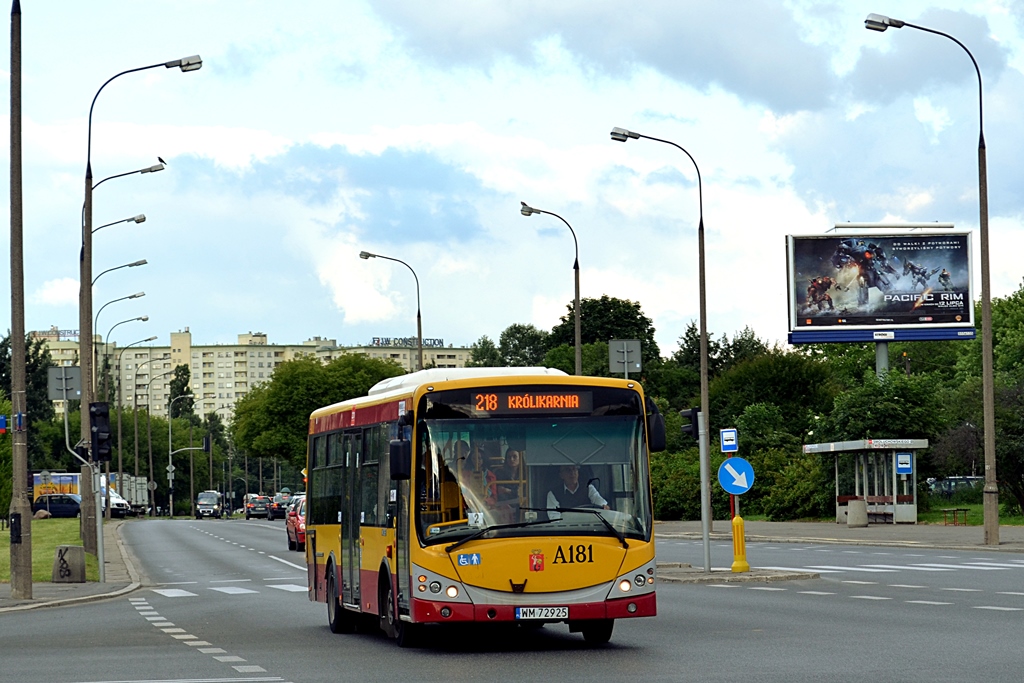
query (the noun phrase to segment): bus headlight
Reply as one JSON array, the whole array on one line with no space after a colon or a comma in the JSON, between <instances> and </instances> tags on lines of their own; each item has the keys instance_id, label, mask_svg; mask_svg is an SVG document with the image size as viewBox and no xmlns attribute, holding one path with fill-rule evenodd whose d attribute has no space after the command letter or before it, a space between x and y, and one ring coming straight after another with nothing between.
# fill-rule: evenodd
<instances>
[{"instance_id":1,"label":"bus headlight","mask_svg":"<svg viewBox=\"0 0 1024 683\"><path fill-rule=\"evenodd\" d=\"M619 589L623 592L629 592L632 586L629 580L623 579L619 584Z\"/></svg>"},{"instance_id":2,"label":"bus headlight","mask_svg":"<svg viewBox=\"0 0 1024 683\"><path fill-rule=\"evenodd\" d=\"M457 586L451 585L446 589L446 594L449 598L453 599L457 598L459 594L459 590Z\"/></svg>"}]
</instances>

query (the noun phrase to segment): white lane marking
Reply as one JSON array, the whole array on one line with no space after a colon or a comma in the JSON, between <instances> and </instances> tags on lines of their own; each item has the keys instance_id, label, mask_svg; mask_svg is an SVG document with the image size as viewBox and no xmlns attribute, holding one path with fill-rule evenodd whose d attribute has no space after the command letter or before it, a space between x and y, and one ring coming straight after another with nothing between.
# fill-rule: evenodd
<instances>
[{"instance_id":1,"label":"white lane marking","mask_svg":"<svg viewBox=\"0 0 1024 683\"><path fill-rule=\"evenodd\" d=\"M267 587L278 589L290 592L308 592L308 587L292 584L280 584L276 585L268 585Z\"/></svg>"},{"instance_id":2,"label":"white lane marking","mask_svg":"<svg viewBox=\"0 0 1024 683\"><path fill-rule=\"evenodd\" d=\"M860 595L855 595L853 596L849 596L853 599L876 600L890 600L893 598L887 597L878 596Z\"/></svg>"},{"instance_id":3,"label":"white lane marking","mask_svg":"<svg viewBox=\"0 0 1024 683\"><path fill-rule=\"evenodd\" d=\"M222 654L227 652L223 648L213 647L204 647L198 649L201 653L208 654Z\"/></svg>"},{"instance_id":4,"label":"white lane marking","mask_svg":"<svg viewBox=\"0 0 1024 683\"><path fill-rule=\"evenodd\" d=\"M941 588L938 590L953 592L982 592L982 589L970 588Z\"/></svg>"},{"instance_id":5,"label":"white lane marking","mask_svg":"<svg viewBox=\"0 0 1024 683\"><path fill-rule=\"evenodd\" d=\"M178 597L197 597L197 594L181 589L153 589L154 592L164 596L173 598Z\"/></svg>"},{"instance_id":6,"label":"white lane marking","mask_svg":"<svg viewBox=\"0 0 1024 683\"><path fill-rule=\"evenodd\" d=\"M223 662L243 662L248 661L243 658L238 656L232 655L226 655L222 656L214 656L213 658L218 661Z\"/></svg>"},{"instance_id":7,"label":"white lane marking","mask_svg":"<svg viewBox=\"0 0 1024 683\"><path fill-rule=\"evenodd\" d=\"M870 565L864 565L865 567L880 568L884 568L900 570L904 569L916 571L937 572L942 572L953 571L955 570L935 567L931 567L908 565L877 565L874 564Z\"/></svg>"},{"instance_id":8,"label":"white lane marking","mask_svg":"<svg viewBox=\"0 0 1024 683\"><path fill-rule=\"evenodd\" d=\"M232 668L241 673L251 673L266 672L266 669L256 665L236 665L232 667Z\"/></svg>"},{"instance_id":9,"label":"white lane marking","mask_svg":"<svg viewBox=\"0 0 1024 683\"><path fill-rule=\"evenodd\" d=\"M138 614L146 617L159 615L159 611L148 610L146 611L139 611Z\"/></svg>"},{"instance_id":10,"label":"white lane marking","mask_svg":"<svg viewBox=\"0 0 1024 683\"><path fill-rule=\"evenodd\" d=\"M165 633L171 634L172 633L184 633L186 629L180 628L162 628L164 629L160 629Z\"/></svg>"},{"instance_id":11,"label":"white lane marking","mask_svg":"<svg viewBox=\"0 0 1024 683\"><path fill-rule=\"evenodd\" d=\"M831 592L817 591L800 591L799 594L816 595L833 595L836 593Z\"/></svg>"},{"instance_id":12,"label":"white lane marking","mask_svg":"<svg viewBox=\"0 0 1024 683\"><path fill-rule=\"evenodd\" d=\"M1000 563L985 561L980 561L976 562L969 562L965 564L969 565L973 565L994 567L1011 568L1024 568L1019 564L1004 563Z\"/></svg>"},{"instance_id":13,"label":"white lane marking","mask_svg":"<svg viewBox=\"0 0 1024 683\"><path fill-rule=\"evenodd\" d=\"M953 565L951 564L922 563L916 566L929 567L934 567L958 569L971 569L989 571L1000 571L1006 569L1002 567L992 567L978 566L966 564Z\"/></svg>"},{"instance_id":14,"label":"white lane marking","mask_svg":"<svg viewBox=\"0 0 1024 683\"><path fill-rule=\"evenodd\" d=\"M877 585L879 582L869 581L847 580L843 580L842 583L852 584L859 585Z\"/></svg>"},{"instance_id":15,"label":"white lane marking","mask_svg":"<svg viewBox=\"0 0 1024 683\"><path fill-rule=\"evenodd\" d=\"M1009 607L993 606L974 606L975 609L979 609L999 611L1024 611L1024 608Z\"/></svg>"},{"instance_id":16,"label":"white lane marking","mask_svg":"<svg viewBox=\"0 0 1024 683\"><path fill-rule=\"evenodd\" d=\"M240 587L225 586L227 587L211 587L210 590L232 595L258 593L258 591Z\"/></svg>"},{"instance_id":17,"label":"white lane marking","mask_svg":"<svg viewBox=\"0 0 1024 683\"><path fill-rule=\"evenodd\" d=\"M997 592L997 594L1007 595L1024 596L1024 592L1019 592L1007 591L1005 592Z\"/></svg>"},{"instance_id":18,"label":"white lane marking","mask_svg":"<svg viewBox=\"0 0 1024 683\"><path fill-rule=\"evenodd\" d=\"M885 573L894 571L895 570L883 569L873 569L865 567L857 567L853 566L847 567L823 565L821 566L813 566L808 566L812 569L827 569L845 571L865 572L874 573Z\"/></svg>"},{"instance_id":19,"label":"white lane marking","mask_svg":"<svg viewBox=\"0 0 1024 683\"><path fill-rule=\"evenodd\" d=\"M771 566L759 566L759 568L772 570L796 572L807 571L805 568L793 567ZM843 570L837 570L817 569L817 573L842 573Z\"/></svg>"},{"instance_id":20,"label":"white lane marking","mask_svg":"<svg viewBox=\"0 0 1024 683\"><path fill-rule=\"evenodd\" d=\"M197 638L196 636L189 634L172 634L172 638L180 640L196 640Z\"/></svg>"},{"instance_id":21,"label":"white lane marking","mask_svg":"<svg viewBox=\"0 0 1024 683\"><path fill-rule=\"evenodd\" d=\"M950 605L954 603L936 601L920 600L907 600L906 603L915 604L931 605L940 606Z\"/></svg>"},{"instance_id":22,"label":"white lane marking","mask_svg":"<svg viewBox=\"0 0 1024 683\"><path fill-rule=\"evenodd\" d=\"M206 641L190 641L185 643L188 645L191 646L208 646L212 645L212 644Z\"/></svg>"},{"instance_id":23,"label":"white lane marking","mask_svg":"<svg viewBox=\"0 0 1024 683\"><path fill-rule=\"evenodd\" d=\"M161 622L166 620L166 618L161 616L150 616L145 618L147 621L156 622Z\"/></svg>"},{"instance_id":24,"label":"white lane marking","mask_svg":"<svg viewBox=\"0 0 1024 683\"><path fill-rule=\"evenodd\" d=\"M298 565L278 557L270 555L268 555L269 558L280 562L284 564L299 570L307 571L307 567L305 566Z\"/></svg>"},{"instance_id":25,"label":"white lane marking","mask_svg":"<svg viewBox=\"0 0 1024 683\"><path fill-rule=\"evenodd\" d=\"M923 585L901 584L889 584L889 587L904 588L910 588L914 589L924 588L928 587Z\"/></svg>"},{"instance_id":26,"label":"white lane marking","mask_svg":"<svg viewBox=\"0 0 1024 683\"><path fill-rule=\"evenodd\" d=\"M749 590L768 591L783 591L788 590L784 588L772 587L750 587Z\"/></svg>"},{"instance_id":27,"label":"white lane marking","mask_svg":"<svg viewBox=\"0 0 1024 683\"><path fill-rule=\"evenodd\" d=\"M705 584L706 586L716 588L739 588L738 584Z\"/></svg>"},{"instance_id":28,"label":"white lane marking","mask_svg":"<svg viewBox=\"0 0 1024 683\"><path fill-rule=\"evenodd\" d=\"M227 579L223 580L211 580L210 583L232 583L251 582L252 579Z\"/></svg>"},{"instance_id":29,"label":"white lane marking","mask_svg":"<svg viewBox=\"0 0 1024 683\"><path fill-rule=\"evenodd\" d=\"M160 621L158 622L153 622L152 625L157 628L172 627L176 625L172 622L166 621Z\"/></svg>"}]
</instances>

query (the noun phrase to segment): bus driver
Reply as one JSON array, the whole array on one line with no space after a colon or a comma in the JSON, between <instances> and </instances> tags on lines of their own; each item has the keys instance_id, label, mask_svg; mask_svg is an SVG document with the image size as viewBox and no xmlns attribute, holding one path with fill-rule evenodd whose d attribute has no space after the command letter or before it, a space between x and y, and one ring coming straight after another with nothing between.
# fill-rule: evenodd
<instances>
[{"instance_id":1,"label":"bus driver","mask_svg":"<svg viewBox=\"0 0 1024 683\"><path fill-rule=\"evenodd\" d=\"M588 506L592 506L605 509L610 509L606 500L602 497L593 484L588 484L585 488L580 486L579 479L579 467L574 464L560 465L559 474L562 485L548 492L547 499L548 519L561 519L561 514L554 510L561 508L578 508Z\"/></svg>"}]
</instances>

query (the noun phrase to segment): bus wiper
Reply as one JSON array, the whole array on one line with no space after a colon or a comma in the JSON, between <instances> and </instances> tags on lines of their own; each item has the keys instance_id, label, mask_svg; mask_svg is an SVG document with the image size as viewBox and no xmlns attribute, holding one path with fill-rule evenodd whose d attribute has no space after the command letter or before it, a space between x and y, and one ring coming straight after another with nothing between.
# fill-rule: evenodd
<instances>
[{"instance_id":1,"label":"bus wiper","mask_svg":"<svg viewBox=\"0 0 1024 683\"><path fill-rule=\"evenodd\" d=\"M531 521L488 526L460 540L445 548L446 553L450 553L455 549L471 541L479 538L491 531L502 529L520 528L549 522L551 520L536 520ZM529 508L520 508L524 510Z\"/></svg>"},{"instance_id":2,"label":"bus wiper","mask_svg":"<svg viewBox=\"0 0 1024 683\"><path fill-rule=\"evenodd\" d=\"M593 508L554 508L553 511L561 513L568 512L579 512L595 514L609 531L620 541L624 549L629 549L628 543L626 542L625 535L617 529L601 514L601 510Z\"/></svg>"}]
</instances>

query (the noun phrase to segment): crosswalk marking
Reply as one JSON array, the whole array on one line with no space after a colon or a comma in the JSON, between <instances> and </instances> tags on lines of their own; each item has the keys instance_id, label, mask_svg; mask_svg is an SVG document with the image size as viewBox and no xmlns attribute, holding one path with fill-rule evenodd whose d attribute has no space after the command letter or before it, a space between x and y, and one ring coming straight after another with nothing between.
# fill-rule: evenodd
<instances>
[{"instance_id":1,"label":"crosswalk marking","mask_svg":"<svg viewBox=\"0 0 1024 683\"><path fill-rule=\"evenodd\" d=\"M166 597L197 597L197 594L181 589L153 589L153 592L157 593Z\"/></svg>"},{"instance_id":2,"label":"crosswalk marking","mask_svg":"<svg viewBox=\"0 0 1024 683\"><path fill-rule=\"evenodd\" d=\"M998 611L1024 611L1024 608L1011 607L991 606L974 606L975 609L991 610Z\"/></svg>"},{"instance_id":3,"label":"crosswalk marking","mask_svg":"<svg viewBox=\"0 0 1024 683\"><path fill-rule=\"evenodd\" d=\"M934 567L956 569L969 569L989 571L1000 571L1006 569L1003 567L994 567L980 566L965 564L956 565L950 564L921 563L913 566Z\"/></svg>"},{"instance_id":4,"label":"crosswalk marking","mask_svg":"<svg viewBox=\"0 0 1024 683\"><path fill-rule=\"evenodd\" d=\"M811 569L822 569L844 571L852 571L874 573L882 573L896 571L889 569L878 569L867 567L846 567L826 565L819 566L810 566Z\"/></svg>"},{"instance_id":5,"label":"crosswalk marking","mask_svg":"<svg viewBox=\"0 0 1024 683\"><path fill-rule=\"evenodd\" d=\"M273 588L282 590L290 592L308 592L308 587L303 585L289 584L279 584L275 585L268 585L269 588Z\"/></svg>"},{"instance_id":6,"label":"crosswalk marking","mask_svg":"<svg viewBox=\"0 0 1024 683\"><path fill-rule=\"evenodd\" d=\"M953 571L955 570L936 567L915 566L901 565L879 565L874 564L870 565L864 565L865 567L876 568L883 568L887 569L900 570L904 569L916 571L939 572Z\"/></svg>"},{"instance_id":7,"label":"crosswalk marking","mask_svg":"<svg viewBox=\"0 0 1024 683\"><path fill-rule=\"evenodd\" d=\"M227 586L223 587L212 587L210 590L232 595L259 593L257 591L246 588L231 586Z\"/></svg>"},{"instance_id":8,"label":"crosswalk marking","mask_svg":"<svg viewBox=\"0 0 1024 683\"><path fill-rule=\"evenodd\" d=\"M891 600L891 597L876 596L862 595L855 595L853 596L849 596L853 599L876 600L880 601L887 600Z\"/></svg>"}]
</instances>

